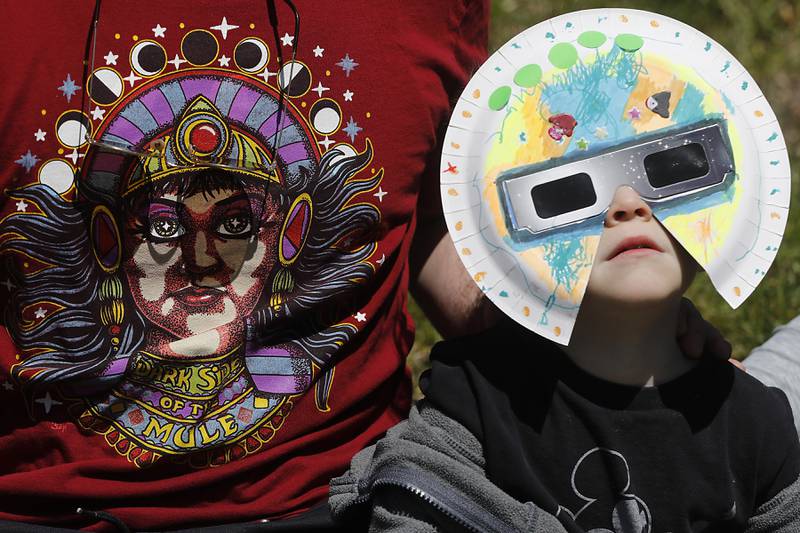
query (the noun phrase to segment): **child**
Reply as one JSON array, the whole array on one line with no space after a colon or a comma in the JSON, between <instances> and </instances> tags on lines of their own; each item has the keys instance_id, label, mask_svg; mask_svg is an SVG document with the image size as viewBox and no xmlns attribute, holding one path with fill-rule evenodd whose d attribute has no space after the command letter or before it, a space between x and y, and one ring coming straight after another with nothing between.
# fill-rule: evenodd
<instances>
[{"instance_id":1,"label":"child","mask_svg":"<svg viewBox=\"0 0 800 533\"><path fill-rule=\"evenodd\" d=\"M564 233L562 225L602 223L602 234L595 246L579 245L592 251L591 269L568 346L560 347L510 322L476 336L438 343L431 354L432 366L420 385L427 398L412 410L409 420L354 458L349 472L331 483L331 506L338 519L369 522L370 530L427 531L578 531L626 533L697 531L800 531L800 447L786 396L723 361L689 361L682 356L675 340L680 299L701 263L728 300L743 290L728 292L717 265L689 254L673 235L681 235L663 201L690 219L695 211L710 219L726 208L753 176L734 176L737 168L748 168L747 156L734 149L727 133L741 127L734 118L704 115L701 121L672 122L660 132L619 139L594 153L513 168L488 181L497 188L512 254L525 242L541 242L518 233L548 234L545 246L575 242L575 234ZM626 50L638 43L627 33L609 53L579 67L585 71L606 60L615 76L637 60L642 68L627 88L627 99L645 84L655 95L645 103L653 122L686 112L687 101L664 95L655 59ZM487 292L512 318L552 339L552 322L540 320L531 326L489 288ZM683 98L697 87L671 79L666 85ZM626 177L625 167L640 164L648 182ZM558 78L540 91L526 92L520 99L546 98ZM626 18L642 17L641 11L609 10ZM521 182L524 193L518 201L511 184ZM580 135L579 126L590 119L580 116L572 137ZM651 27L680 23L659 18ZM564 142L544 133L541 143ZM598 41L596 31L583 41L587 46ZM641 109L628 122L641 120ZM515 119L510 110L503 126ZM727 211L736 223L741 215ZM545 103L552 111L557 98ZM713 198L722 191L726 200Z\"/></svg>"}]
</instances>

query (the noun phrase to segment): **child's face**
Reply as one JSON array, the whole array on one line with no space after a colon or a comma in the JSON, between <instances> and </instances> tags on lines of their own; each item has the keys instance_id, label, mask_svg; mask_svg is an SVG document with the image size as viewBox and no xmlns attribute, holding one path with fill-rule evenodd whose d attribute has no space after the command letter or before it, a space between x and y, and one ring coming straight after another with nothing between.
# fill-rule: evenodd
<instances>
[{"instance_id":1,"label":"child's face","mask_svg":"<svg viewBox=\"0 0 800 533\"><path fill-rule=\"evenodd\" d=\"M617 189L604 221L604 228L587 288L587 296L613 303L647 304L680 297L691 282L697 270L696 264L686 251L674 240L654 217L650 208L630 186L622 186Z\"/></svg>"}]
</instances>

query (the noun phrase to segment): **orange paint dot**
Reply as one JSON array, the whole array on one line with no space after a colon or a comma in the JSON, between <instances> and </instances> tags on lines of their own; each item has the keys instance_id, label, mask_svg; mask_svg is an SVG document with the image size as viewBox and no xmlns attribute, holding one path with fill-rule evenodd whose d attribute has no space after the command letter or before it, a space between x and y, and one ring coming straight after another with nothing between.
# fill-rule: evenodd
<instances>
[{"instance_id":1,"label":"orange paint dot","mask_svg":"<svg viewBox=\"0 0 800 533\"><path fill-rule=\"evenodd\" d=\"M657 20L652 20L651 19L650 24L653 28L657 28L660 26Z\"/></svg>"},{"instance_id":2,"label":"orange paint dot","mask_svg":"<svg viewBox=\"0 0 800 533\"><path fill-rule=\"evenodd\" d=\"M63 155L64 151L64 149L63 148L59 148L57 151L57 152L59 155Z\"/></svg>"},{"instance_id":3,"label":"orange paint dot","mask_svg":"<svg viewBox=\"0 0 800 533\"><path fill-rule=\"evenodd\" d=\"M479 89L475 89L472 94L473 98L477 99L480 98L481 93Z\"/></svg>"},{"instance_id":4,"label":"orange paint dot","mask_svg":"<svg viewBox=\"0 0 800 533\"><path fill-rule=\"evenodd\" d=\"M734 294L738 297L741 296L741 291L740 287L737 286L733 288L733 290Z\"/></svg>"},{"instance_id":5,"label":"orange paint dot","mask_svg":"<svg viewBox=\"0 0 800 533\"><path fill-rule=\"evenodd\" d=\"M255 29L255 25L254 23L250 23L249 26L250 29Z\"/></svg>"},{"instance_id":6,"label":"orange paint dot","mask_svg":"<svg viewBox=\"0 0 800 533\"><path fill-rule=\"evenodd\" d=\"M455 229L460 232L463 228L463 223L462 221L458 221L455 225Z\"/></svg>"},{"instance_id":7,"label":"orange paint dot","mask_svg":"<svg viewBox=\"0 0 800 533\"><path fill-rule=\"evenodd\" d=\"M760 110L756 110L754 113L755 116L759 118L763 117L764 115L765 114L761 111Z\"/></svg>"},{"instance_id":8,"label":"orange paint dot","mask_svg":"<svg viewBox=\"0 0 800 533\"><path fill-rule=\"evenodd\" d=\"M629 20L627 16L621 14L620 19L623 23L627 23Z\"/></svg>"},{"instance_id":9,"label":"orange paint dot","mask_svg":"<svg viewBox=\"0 0 800 533\"><path fill-rule=\"evenodd\" d=\"M462 255L468 256L471 255L471 250L468 248L463 248L462 251Z\"/></svg>"},{"instance_id":10,"label":"orange paint dot","mask_svg":"<svg viewBox=\"0 0 800 533\"><path fill-rule=\"evenodd\" d=\"M470 118L472 117L472 113L466 110L462 112L462 116L465 118Z\"/></svg>"},{"instance_id":11,"label":"orange paint dot","mask_svg":"<svg viewBox=\"0 0 800 533\"><path fill-rule=\"evenodd\" d=\"M556 336L560 336L561 334L561 328L557 326L556 326L553 331Z\"/></svg>"},{"instance_id":12,"label":"orange paint dot","mask_svg":"<svg viewBox=\"0 0 800 533\"><path fill-rule=\"evenodd\" d=\"M179 28L183 29L184 27L185 29L185 25L182 21L180 24L179 22Z\"/></svg>"},{"instance_id":13,"label":"orange paint dot","mask_svg":"<svg viewBox=\"0 0 800 533\"><path fill-rule=\"evenodd\" d=\"M775 212L772 212L770 216L772 220L780 220L781 218L780 214Z\"/></svg>"},{"instance_id":14,"label":"orange paint dot","mask_svg":"<svg viewBox=\"0 0 800 533\"><path fill-rule=\"evenodd\" d=\"M448 190L448 194L451 196L458 196L459 194L457 190L453 188L451 188Z\"/></svg>"},{"instance_id":15,"label":"orange paint dot","mask_svg":"<svg viewBox=\"0 0 800 533\"><path fill-rule=\"evenodd\" d=\"M524 308L523 306L523 314L525 317L529 317L530 315L530 311L529 307L525 306Z\"/></svg>"},{"instance_id":16,"label":"orange paint dot","mask_svg":"<svg viewBox=\"0 0 800 533\"><path fill-rule=\"evenodd\" d=\"M480 282L481 281L485 278L486 274L486 272L479 272L474 275L474 279L476 282Z\"/></svg>"},{"instance_id":17,"label":"orange paint dot","mask_svg":"<svg viewBox=\"0 0 800 533\"><path fill-rule=\"evenodd\" d=\"M45 109L41 109L40 113L41 113L42 117L43 116L47 114L47 110Z\"/></svg>"},{"instance_id":18,"label":"orange paint dot","mask_svg":"<svg viewBox=\"0 0 800 533\"><path fill-rule=\"evenodd\" d=\"M461 145L459 143L451 142L451 147L455 149L460 149Z\"/></svg>"},{"instance_id":19,"label":"orange paint dot","mask_svg":"<svg viewBox=\"0 0 800 533\"><path fill-rule=\"evenodd\" d=\"M371 118L371 112L366 112L365 116L367 117L365 118Z\"/></svg>"},{"instance_id":20,"label":"orange paint dot","mask_svg":"<svg viewBox=\"0 0 800 533\"><path fill-rule=\"evenodd\" d=\"M138 35L133 35L132 37L133 41L138 41L139 39Z\"/></svg>"}]
</instances>

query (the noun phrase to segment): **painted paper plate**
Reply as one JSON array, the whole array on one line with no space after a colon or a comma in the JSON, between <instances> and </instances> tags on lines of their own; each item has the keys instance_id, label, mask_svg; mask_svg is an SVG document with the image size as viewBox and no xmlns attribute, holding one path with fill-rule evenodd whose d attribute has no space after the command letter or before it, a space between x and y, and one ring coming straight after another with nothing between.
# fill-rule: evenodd
<instances>
[{"instance_id":1,"label":"painted paper plate","mask_svg":"<svg viewBox=\"0 0 800 533\"><path fill-rule=\"evenodd\" d=\"M602 216L547 232L520 236L498 189L504 178L522 168L550 168L568 161L579 161L700 124L719 123L733 167L724 184L682 198L680 202L651 203L655 216L701 265L722 297L735 309L754 291L775 258L786 224L790 194L790 169L785 142L776 117L751 75L728 51L698 30L662 15L627 9L598 9L571 13L547 20L517 35L493 54L471 79L457 103L447 131L441 164L441 191L446 221L460 258L476 283L500 309L527 328L559 343L567 345L583 297L602 229Z\"/></svg>"}]
</instances>

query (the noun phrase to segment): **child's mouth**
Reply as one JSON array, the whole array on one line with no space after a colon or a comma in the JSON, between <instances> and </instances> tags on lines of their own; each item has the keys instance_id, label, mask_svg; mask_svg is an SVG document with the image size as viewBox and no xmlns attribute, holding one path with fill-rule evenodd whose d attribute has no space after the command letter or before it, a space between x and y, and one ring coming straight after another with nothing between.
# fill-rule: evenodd
<instances>
[{"instance_id":1,"label":"child's mouth","mask_svg":"<svg viewBox=\"0 0 800 533\"><path fill-rule=\"evenodd\" d=\"M644 236L637 236L627 238L620 242L610 255L609 261L621 256L627 256L646 255L654 253L660 253L664 251L650 239Z\"/></svg>"}]
</instances>

